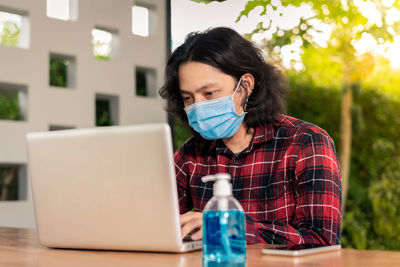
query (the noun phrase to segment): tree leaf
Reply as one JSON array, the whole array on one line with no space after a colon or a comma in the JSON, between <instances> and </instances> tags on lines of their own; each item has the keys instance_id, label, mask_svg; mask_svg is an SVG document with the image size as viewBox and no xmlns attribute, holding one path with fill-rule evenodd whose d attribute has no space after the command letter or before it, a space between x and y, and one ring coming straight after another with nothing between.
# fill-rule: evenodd
<instances>
[{"instance_id":1,"label":"tree leaf","mask_svg":"<svg viewBox=\"0 0 400 267\"><path fill-rule=\"evenodd\" d=\"M244 16L248 17L248 14L257 7L259 6L263 7L263 10L261 14L259 15L264 15L266 12L266 8L268 4L270 4L271 1L267 0L251 0L246 3L244 10L241 11L235 22L241 21L240 20L242 16Z\"/></svg>"}]
</instances>

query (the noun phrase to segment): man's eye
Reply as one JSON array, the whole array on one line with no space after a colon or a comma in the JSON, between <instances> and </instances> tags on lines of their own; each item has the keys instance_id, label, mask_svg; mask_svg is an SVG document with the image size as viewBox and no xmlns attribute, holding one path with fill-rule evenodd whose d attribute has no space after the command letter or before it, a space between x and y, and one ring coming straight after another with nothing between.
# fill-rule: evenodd
<instances>
[{"instance_id":1,"label":"man's eye","mask_svg":"<svg viewBox=\"0 0 400 267\"><path fill-rule=\"evenodd\" d=\"M215 93L218 91L207 91L209 92L205 92L206 97L207 96L211 96L216 94Z\"/></svg>"}]
</instances>

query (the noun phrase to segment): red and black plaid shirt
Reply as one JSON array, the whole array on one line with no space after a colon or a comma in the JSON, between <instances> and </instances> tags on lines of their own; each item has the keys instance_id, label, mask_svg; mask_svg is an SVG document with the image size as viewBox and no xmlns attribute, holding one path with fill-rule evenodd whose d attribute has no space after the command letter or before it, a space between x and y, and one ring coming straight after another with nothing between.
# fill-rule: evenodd
<instances>
[{"instance_id":1,"label":"red and black plaid shirt","mask_svg":"<svg viewBox=\"0 0 400 267\"><path fill-rule=\"evenodd\" d=\"M213 194L212 189L213 182L202 183L201 177L212 174L221 173L229 173L232 177L233 195L241 203L246 215L246 238L248 243L264 243L298 245L331 245L340 243L341 229L341 174L333 141L324 130L314 125L289 116L279 115L274 122L256 128L251 142L247 148L238 154L232 153L221 140L213 141L209 147L206 155L196 152L196 143L192 137L175 153L175 165L178 189L180 213L184 213L191 210L202 211Z\"/></svg>"}]
</instances>

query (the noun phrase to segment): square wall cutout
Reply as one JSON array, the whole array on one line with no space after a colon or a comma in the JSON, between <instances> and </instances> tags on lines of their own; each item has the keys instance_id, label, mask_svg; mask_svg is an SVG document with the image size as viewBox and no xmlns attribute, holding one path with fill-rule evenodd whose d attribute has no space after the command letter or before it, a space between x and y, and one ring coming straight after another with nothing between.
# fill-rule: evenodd
<instances>
[{"instance_id":1,"label":"square wall cutout","mask_svg":"<svg viewBox=\"0 0 400 267\"><path fill-rule=\"evenodd\" d=\"M78 19L78 0L47 0L46 11L46 15L50 18L69 21L73 21Z\"/></svg>"},{"instance_id":2,"label":"square wall cutout","mask_svg":"<svg viewBox=\"0 0 400 267\"><path fill-rule=\"evenodd\" d=\"M29 48L30 40L30 25L29 21L28 12L17 10L10 8L0 6L0 44L8 46L12 46L26 49Z\"/></svg>"},{"instance_id":3,"label":"square wall cutout","mask_svg":"<svg viewBox=\"0 0 400 267\"><path fill-rule=\"evenodd\" d=\"M77 128L72 126L58 125L50 125L49 127L49 131L53 131L66 130L74 129Z\"/></svg>"},{"instance_id":4,"label":"square wall cutout","mask_svg":"<svg viewBox=\"0 0 400 267\"><path fill-rule=\"evenodd\" d=\"M14 84L6 83L0 83L0 120L26 121L28 117L28 105L27 86L23 85Z\"/></svg>"},{"instance_id":5,"label":"square wall cutout","mask_svg":"<svg viewBox=\"0 0 400 267\"><path fill-rule=\"evenodd\" d=\"M67 88L75 88L76 84L76 61L74 56L65 55L53 53L50 53L49 62L49 85L51 86Z\"/></svg>"},{"instance_id":6,"label":"square wall cutout","mask_svg":"<svg viewBox=\"0 0 400 267\"><path fill-rule=\"evenodd\" d=\"M156 97L157 92L156 83L156 70L151 68L141 67L136 67L135 71L136 89L136 95L138 96L151 97Z\"/></svg>"},{"instance_id":7,"label":"square wall cutout","mask_svg":"<svg viewBox=\"0 0 400 267\"><path fill-rule=\"evenodd\" d=\"M27 192L28 188L27 181L27 174L26 165L14 164L0 164L0 201L22 201L27 200Z\"/></svg>"},{"instance_id":8,"label":"square wall cutout","mask_svg":"<svg viewBox=\"0 0 400 267\"><path fill-rule=\"evenodd\" d=\"M119 123L119 100L118 96L109 95L101 94L96 94L95 105L96 122L96 126L107 126L118 125Z\"/></svg>"},{"instance_id":9,"label":"square wall cutout","mask_svg":"<svg viewBox=\"0 0 400 267\"><path fill-rule=\"evenodd\" d=\"M157 17L156 13L156 9L152 6L144 3L136 3L132 8L132 33L139 36L146 37L156 34Z\"/></svg>"},{"instance_id":10,"label":"square wall cutout","mask_svg":"<svg viewBox=\"0 0 400 267\"><path fill-rule=\"evenodd\" d=\"M118 57L119 49L119 40L118 31L114 29L109 28L100 26L96 26L92 31L92 36L93 54L96 59L105 60L115 59Z\"/></svg>"}]
</instances>

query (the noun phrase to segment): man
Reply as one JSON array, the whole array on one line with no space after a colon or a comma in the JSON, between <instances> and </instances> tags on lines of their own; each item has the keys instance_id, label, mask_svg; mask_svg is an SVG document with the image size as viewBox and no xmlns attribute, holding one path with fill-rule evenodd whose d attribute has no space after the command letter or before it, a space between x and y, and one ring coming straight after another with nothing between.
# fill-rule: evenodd
<instances>
[{"instance_id":1,"label":"man","mask_svg":"<svg viewBox=\"0 0 400 267\"><path fill-rule=\"evenodd\" d=\"M201 33L193 33L187 36L185 42L174 51L167 63L165 84L160 91L161 96L168 100L169 111L193 128L194 134L175 154L175 161L183 237L192 232L192 240L201 239L202 212L207 202L212 196L212 183L203 183L200 178L210 174L229 173L232 177L233 195L241 203L246 215L246 239L248 243L266 243L296 245L331 245L340 243L341 227L341 175L333 141L324 130L312 124L282 114L286 89L284 80L279 70L265 61L261 52L232 29L220 27Z\"/></svg>"}]
</instances>

